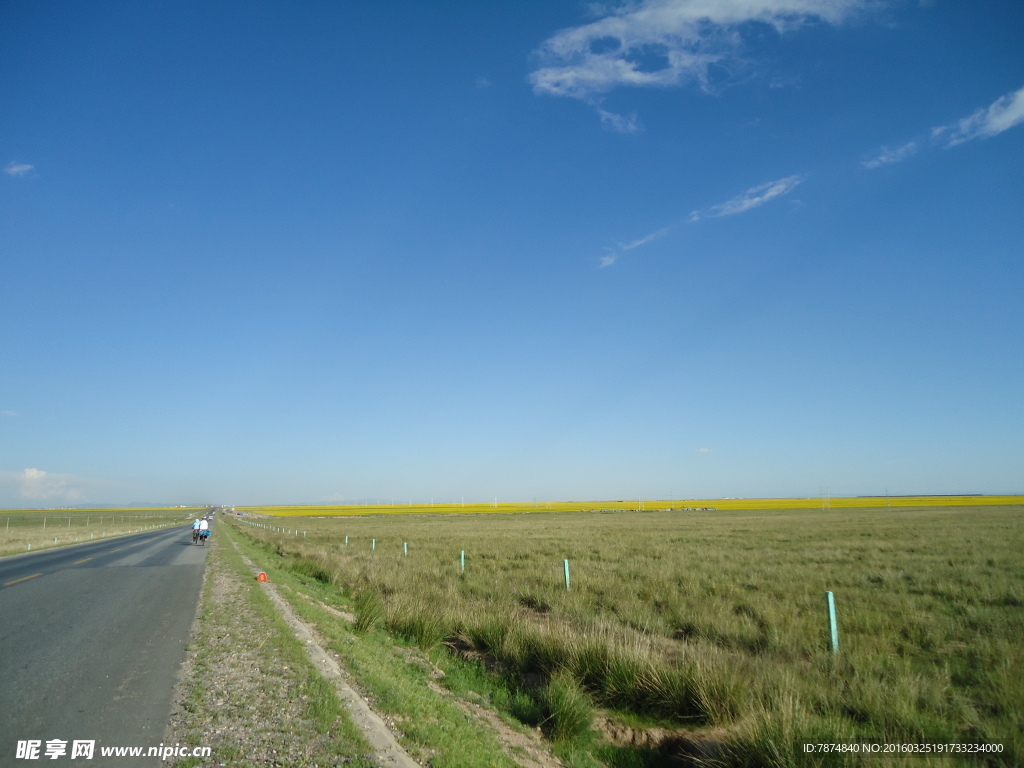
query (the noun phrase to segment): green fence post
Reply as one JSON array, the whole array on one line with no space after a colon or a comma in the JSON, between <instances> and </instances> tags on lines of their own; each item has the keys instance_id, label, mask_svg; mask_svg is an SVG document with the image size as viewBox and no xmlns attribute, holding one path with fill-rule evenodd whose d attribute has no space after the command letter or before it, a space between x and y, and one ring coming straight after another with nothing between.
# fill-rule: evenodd
<instances>
[{"instance_id":1,"label":"green fence post","mask_svg":"<svg viewBox=\"0 0 1024 768\"><path fill-rule=\"evenodd\" d=\"M350 536L346 535L344 541L345 545L347 546L349 542L349 537Z\"/></svg>"},{"instance_id":2,"label":"green fence post","mask_svg":"<svg viewBox=\"0 0 1024 768\"><path fill-rule=\"evenodd\" d=\"M826 591L826 603L828 614L830 630L830 639L831 649L833 653L837 653L839 648L839 643L835 609L834 596L831 591Z\"/></svg>"},{"instance_id":3,"label":"green fence post","mask_svg":"<svg viewBox=\"0 0 1024 768\"><path fill-rule=\"evenodd\" d=\"M570 576L569 563L568 559L564 559L564 569L565 587L567 591L570 589Z\"/></svg>"},{"instance_id":4,"label":"green fence post","mask_svg":"<svg viewBox=\"0 0 1024 768\"><path fill-rule=\"evenodd\" d=\"M464 550L460 552L460 569L463 573L465 569L465 554Z\"/></svg>"}]
</instances>

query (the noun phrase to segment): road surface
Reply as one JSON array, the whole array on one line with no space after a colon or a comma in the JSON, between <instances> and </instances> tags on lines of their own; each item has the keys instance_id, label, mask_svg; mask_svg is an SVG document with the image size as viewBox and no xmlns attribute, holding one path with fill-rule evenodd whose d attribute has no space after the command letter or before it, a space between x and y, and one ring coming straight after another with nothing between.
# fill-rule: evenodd
<instances>
[{"instance_id":1,"label":"road surface","mask_svg":"<svg viewBox=\"0 0 1024 768\"><path fill-rule=\"evenodd\" d=\"M207 547L192 545L190 528L179 527L0 559L0 765L160 766L159 758L101 758L101 747L160 745L171 709L171 695L184 654L199 595ZM16 759L17 741L41 740L40 762ZM70 759L74 740L95 740L94 760ZM55 759L46 759L47 740L67 741L67 754Z\"/></svg>"}]
</instances>

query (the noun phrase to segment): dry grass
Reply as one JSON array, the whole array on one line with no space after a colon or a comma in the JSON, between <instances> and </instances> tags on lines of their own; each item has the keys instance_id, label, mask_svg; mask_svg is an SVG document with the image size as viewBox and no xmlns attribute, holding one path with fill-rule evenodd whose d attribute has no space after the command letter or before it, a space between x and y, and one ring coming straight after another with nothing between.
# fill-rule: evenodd
<instances>
[{"instance_id":1,"label":"dry grass","mask_svg":"<svg viewBox=\"0 0 1024 768\"><path fill-rule=\"evenodd\" d=\"M199 514L200 510L176 508L172 509L86 509L52 510L0 510L0 555L31 551L142 531L170 525L182 525Z\"/></svg>"}]
</instances>

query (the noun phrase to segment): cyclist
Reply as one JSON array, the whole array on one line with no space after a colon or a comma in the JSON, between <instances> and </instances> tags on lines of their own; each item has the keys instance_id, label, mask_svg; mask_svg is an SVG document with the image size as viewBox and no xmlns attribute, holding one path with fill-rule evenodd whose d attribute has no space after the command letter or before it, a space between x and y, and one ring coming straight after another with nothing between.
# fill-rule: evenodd
<instances>
[{"instance_id":1,"label":"cyclist","mask_svg":"<svg viewBox=\"0 0 1024 768\"><path fill-rule=\"evenodd\" d=\"M199 521L198 535L200 539L200 544L205 543L206 538L210 535L209 527L209 523L205 517Z\"/></svg>"},{"instance_id":2,"label":"cyclist","mask_svg":"<svg viewBox=\"0 0 1024 768\"><path fill-rule=\"evenodd\" d=\"M192 523L192 537L193 543L196 543L198 539L202 521L198 518Z\"/></svg>"}]
</instances>

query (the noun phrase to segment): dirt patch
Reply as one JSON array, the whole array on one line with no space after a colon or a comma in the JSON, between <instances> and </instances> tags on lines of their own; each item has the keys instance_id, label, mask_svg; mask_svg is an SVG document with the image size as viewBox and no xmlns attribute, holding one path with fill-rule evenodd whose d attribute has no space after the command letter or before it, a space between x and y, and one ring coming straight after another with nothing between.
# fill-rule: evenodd
<instances>
[{"instance_id":1,"label":"dirt patch","mask_svg":"<svg viewBox=\"0 0 1024 768\"><path fill-rule=\"evenodd\" d=\"M478 651L464 638L456 636L444 639L443 644L450 653L468 661L480 663L487 672L500 676L504 675L507 671L507 665L491 653Z\"/></svg>"},{"instance_id":2,"label":"dirt patch","mask_svg":"<svg viewBox=\"0 0 1024 768\"><path fill-rule=\"evenodd\" d=\"M693 729L676 729L656 727L639 728L616 722L605 715L600 715L595 718L594 724L598 731L611 743L618 746L653 750L679 761L681 765L698 764L698 761L712 760L721 756L728 737L727 730L719 728Z\"/></svg>"},{"instance_id":3,"label":"dirt patch","mask_svg":"<svg viewBox=\"0 0 1024 768\"><path fill-rule=\"evenodd\" d=\"M507 723L492 709L461 697L436 682L445 677L445 672L419 653L411 648L396 646L397 650L401 651L408 664L422 667L429 677L427 684L431 691L452 701L466 714L485 724L496 736L503 749L512 759L525 768L564 768L564 764L551 754L549 745L545 740L538 729L524 731L518 730ZM483 701L483 698L474 693L472 695ZM446 642L456 642L455 637ZM462 644L466 641L458 641Z\"/></svg>"},{"instance_id":4,"label":"dirt patch","mask_svg":"<svg viewBox=\"0 0 1024 768\"><path fill-rule=\"evenodd\" d=\"M522 732L511 727L501 719L497 713L488 708L460 698L434 681L429 681L428 686L437 693L450 698L467 714L485 723L495 734L506 753L520 765L526 768L565 768L563 763L550 753L546 743L539 731Z\"/></svg>"},{"instance_id":5,"label":"dirt patch","mask_svg":"<svg viewBox=\"0 0 1024 768\"><path fill-rule=\"evenodd\" d=\"M300 591L281 585L284 589L288 590L291 594L296 595L303 599L307 602L335 616L351 623L355 622L357 618L355 614L335 608Z\"/></svg>"}]
</instances>

